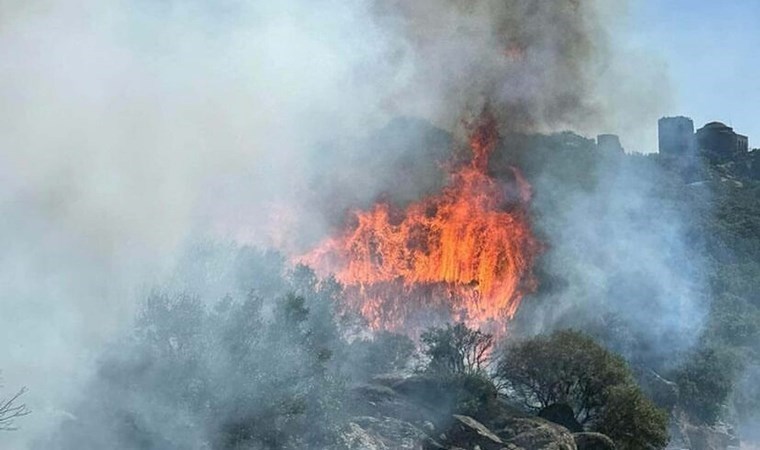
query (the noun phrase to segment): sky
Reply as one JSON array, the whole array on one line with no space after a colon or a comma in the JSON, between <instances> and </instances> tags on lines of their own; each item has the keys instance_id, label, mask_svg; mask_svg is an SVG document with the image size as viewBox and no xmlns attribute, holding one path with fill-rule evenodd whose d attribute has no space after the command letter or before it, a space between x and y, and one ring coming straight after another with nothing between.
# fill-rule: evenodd
<instances>
[{"instance_id":1,"label":"sky","mask_svg":"<svg viewBox=\"0 0 760 450\"><path fill-rule=\"evenodd\" d=\"M735 131L749 136L750 148L760 147L760 122L757 118L760 102L760 33L760 2L752 0L711 1L701 0L640 0L632 3L630 30L632 43L637 47L650 51L662 60L670 77L673 93L671 105L663 115L684 115L692 118L697 129L709 121L718 120L734 127Z\"/></svg>"}]
</instances>

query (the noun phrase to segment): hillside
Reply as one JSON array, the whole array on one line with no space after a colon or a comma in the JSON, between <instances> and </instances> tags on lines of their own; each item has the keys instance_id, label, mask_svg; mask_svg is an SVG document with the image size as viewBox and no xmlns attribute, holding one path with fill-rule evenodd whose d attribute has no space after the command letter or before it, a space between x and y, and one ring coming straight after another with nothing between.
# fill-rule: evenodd
<instances>
[{"instance_id":1,"label":"hillside","mask_svg":"<svg viewBox=\"0 0 760 450\"><path fill-rule=\"evenodd\" d=\"M531 218L544 247L537 269L538 287L522 304L507 336L493 337L470 329L464 340L452 340L451 328L432 328L414 341L400 334L378 333L371 339L360 313L339 308L344 291L333 279L319 281L307 267L291 268L279 253L208 242L189 248L172 282L156 289L145 301L132 331L103 352L96 377L71 409L72 414L46 448L169 448L504 449L572 449L613 448L663 448L669 434L671 448L720 449L753 439L760 402L758 379L760 328L760 181L741 164L683 163L654 156L601 153L594 142L571 133L505 136L488 171L508 183L518 166L532 186ZM566 391L546 397L525 390L522 376L506 363L523 342L544 350L525 353L540 375L561 374L550 383L569 383ZM396 122L415 129L412 141L394 143L404 155L403 145L439 145L451 138L431 126ZM564 364L576 365L578 381L597 363L584 359L597 354L598 370L611 380L580 391ZM403 176L435 173L435 162L421 160ZM481 355L471 360L468 351Z\"/></svg>"}]
</instances>

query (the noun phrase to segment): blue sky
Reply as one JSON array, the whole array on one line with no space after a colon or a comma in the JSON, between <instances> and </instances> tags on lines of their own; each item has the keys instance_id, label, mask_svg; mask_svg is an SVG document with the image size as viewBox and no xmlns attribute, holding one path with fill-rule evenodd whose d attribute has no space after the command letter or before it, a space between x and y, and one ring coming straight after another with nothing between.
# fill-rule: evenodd
<instances>
[{"instance_id":1,"label":"blue sky","mask_svg":"<svg viewBox=\"0 0 760 450\"><path fill-rule=\"evenodd\" d=\"M734 127L736 131L750 136L750 147L760 147L760 62L760 0L728 0L722 1L690 0L637 0L632 3L631 39L636 46L650 51L666 63L674 92L674 106L662 114L669 115L684 115L692 117L697 128L712 120L720 120Z\"/></svg>"}]
</instances>

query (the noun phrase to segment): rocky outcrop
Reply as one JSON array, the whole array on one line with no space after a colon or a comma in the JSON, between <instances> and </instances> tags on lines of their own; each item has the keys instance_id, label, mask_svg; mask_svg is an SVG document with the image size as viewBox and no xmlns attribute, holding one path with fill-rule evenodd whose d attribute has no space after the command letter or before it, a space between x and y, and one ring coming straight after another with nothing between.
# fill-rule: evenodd
<instances>
[{"instance_id":1,"label":"rocky outcrop","mask_svg":"<svg viewBox=\"0 0 760 450\"><path fill-rule=\"evenodd\" d=\"M576 450L577 448L572 434L565 428L559 425L538 417L528 418L514 418L508 419L504 427L496 433L503 438L507 438L507 442L526 449L549 450Z\"/></svg>"},{"instance_id":2,"label":"rocky outcrop","mask_svg":"<svg viewBox=\"0 0 760 450\"><path fill-rule=\"evenodd\" d=\"M449 414L454 411L434 407L428 398L442 395L431 381L420 377L410 377L406 379L388 378L353 387L353 393L356 404L355 409L363 414L352 418L341 434L337 448L353 450L388 450L393 449L414 450L611 450L615 448L610 439L597 433L573 433L563 426L545 419L521 413L497 402L496 411L489 410L489 414L475 417L462 414ZM441 405L446 404L444 400L439 400Z\"/></svg>"},{"instance_id":3,"label":"rocky outcrop","mask_svg":"<svg viewBox=\"0 0 760 450\"><path fill-rule=\"evenodd\" d=\"M450 446L469 448L473 448L477 445L483 450L500 450L506 446L501 438L481 423L469 416L458 415L454 415L454 422L445 435Z\"/></svg>"},{"instance_id":4,"label":"rocky outcrop","mask_svg":"<svg viewBox=\"0 0 760 450\"><path fill-rule=\"evenodd\" d=\"M601 433L589 432L581 432L573 434L578 450L615 450L616 447L613 441L607 436Z\"/></svg>"},{"instance_id":5,"label":"rocky outcrop","mask_svg":"<svg viewBox=\"0 0 760 450\"><path fill-rule=\"evenodd\" d=\"M351 421L342 431L339 436L339 441L336 445L336 449L355 450L388 450L389 448L381 437Z\"/></svg>"},{"instance_id":6,"label":"rocky outcrop","mask_svg":"<svg viewBox=\"0 0 760 450\"><path fill-rule=\"evenodd\" d=\"M349 450L419 450L423 449L436 450L442 450L446 448L438 444L421 429L408 422L389 417L378 418L366 416L353 418L341 435L341 441L339 447Z\"/></svg>"},{"instance_id":7,"label":"rocky outcrop","mask_svg":"<svg viewBox=\"0 0 760 450\"><path fill-rule=\"evenodd\" d=\"M431 430L424 431L410 423L391 418L358 417L351 421L344 430L337 448L351 450L389 450L393 449L410 450L468 450L472 449L489 450L615 450L608 437L595 433L579 433L574 436L565 428L539 418L515 418L510 425L499 431L493 431L472 417L454 414L452 425L435 439L428 434ZM586 447L576 446L576 438ZM610 444L606 448L601 444Z\"/></svg>"},{"instance_id":8,"label":"rocky outcrop","mask_svg":"<svg viewBox=\"0 0 760 450\"><path fill-rule=\"evenodd\" d=\"M502 417L502 421L506 421L503 428L497 430L491 429L469 416L454 415L455 422L443 435L442 444L449 449L473 449L478 448L482 450L577 450L573 435L565 428L540 418L530 417L516 417L510 418Z\"/></svg>"}]
</instances>

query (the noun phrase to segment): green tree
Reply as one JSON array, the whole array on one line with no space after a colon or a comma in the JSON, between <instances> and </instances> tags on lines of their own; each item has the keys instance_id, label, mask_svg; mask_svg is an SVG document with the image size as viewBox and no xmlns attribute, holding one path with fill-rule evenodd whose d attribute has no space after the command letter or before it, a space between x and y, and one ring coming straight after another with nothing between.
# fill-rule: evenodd
<instances>
[{"instance_id":1,"label":"green tree","mask_svg":"<svg viewBox=\"0 0 760 450\"><path fill-rule=\"evenodd\" d=\"M727 400L733 389L738 367L730 348L717 348L712 346L702 348L692 355L676 372L674 377L679 389L679 402L691 419L704 423L711 424L721 417Z\"/></svg>"},{"instance_id":2,"label":"green tree","mask_svg":"<svg viewBox=\"0 0 760 450\"><path fill-rule=\"evenodd\" d=\"M658 408L633 384L623 384L609 389L605 406L601 412L594 427L595 431L605 434L615 441L618 450L636 450L652 448L657 449L663 448L669 443L669 436L667 430L669 417L665 411Z\"/></svg>"},{"instance_id":3,"label":"green tree","mask_svg":"<svg viewBox=\"0 0 760 450\"><path fill-rule=\"evenodd\" d=\"M535 411L557 403L564 403L571 406L579 423L585 424L594 420L605 406L608 387L631 382L631 375L623 359L601 347L588 336L582 333L570 330L557 332L549 336L541 336L509 345L502 354L495 373L500 383L522 401L525 406Z\"/></svg>"},{"instance_id":4,"label":"green tree","mask_svg":"<svg viewBox=\"0 0 760 450\"><path fill-rule=\"evenodd\" d=\"M667 415L646 398L634 382L630 370L622 358L605 349L584 333L566 330L513 343L505 347L500 356L495 375L499 384L507 394L518 400L526 407L535 411L554 404L568 404L573 410L576 420L588 430L606 433L622 448L663 448L667 443Z\"/></svg>"},{"instance_id":5,"label":"green tree","mask_svg":"<svg viewBox=\"0 0 760 450\"><path fill-rule=\"evenodd\" d=\"M168 450L186 448L326 448L332 445L344 414L342 406L346 390L343 377L334 369L334 355L345 353L330 306L334 288L310 282L308 273L300 271L301 278L286 276L267 285L284 287L270 298L261 295L262 290L252 288L247 295L236 290L216 303L194 295L153 292L142 305L133 334L113 343L99 361L98 375L87 389L93 394L71 409L79 419L65 423L56 439L55 448L97 449L104 448L159 448Z\"/></svg>"}]
</instances>

